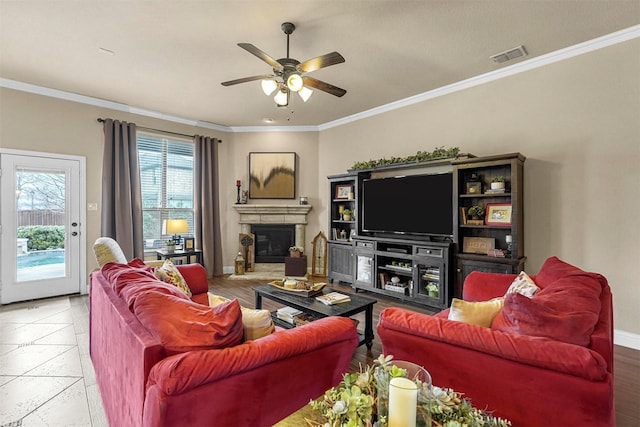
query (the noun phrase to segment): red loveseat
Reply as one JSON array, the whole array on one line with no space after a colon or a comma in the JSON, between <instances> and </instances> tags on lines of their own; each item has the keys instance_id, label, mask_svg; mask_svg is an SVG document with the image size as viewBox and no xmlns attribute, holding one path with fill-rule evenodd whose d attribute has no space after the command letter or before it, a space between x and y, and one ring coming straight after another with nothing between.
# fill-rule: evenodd
<instances>
[{"instance_id":1,"label":"red loveseat","mask_svg":"<svg viewBox=\"0 0 640 427\"><path fill-rule=\"evenodd\" d=\"M90 301L90 353L107 417L111 426L270 426L289 415L339 382L348 368L358 340L353 321L339 317L327 317L290 330L280 330L258 339L242 342L242 323L237 300L215 307L208 307L206 272L199 264L177 266L193 294L191 300L175 287L158 280L141 261L135 260L128 264L109 263L91 274ZM192 326L204 319L216 318L205 332L192 334L191 329L175 324L176 318L194 318ZM213 343L203 343L202 336L214 337ZM167 335L157 335L162 328ZM208 344L218 348L206 348Z\"/></svg>"},{"instance_id":2,"label":"red loveseat","mask_svg":"<svg viewBox=\"0 0 640 427\"><path fill-rule=\"evenodd\" d=\"M516 293L504 294L516 276L476 272L470 274L464 282L463 297L464 301L484 301L504 296L504 305L489 328L447 319L450 309L431 316L397 308L388 308L381 313L378 328L384 354L393 355L395 359L408 360L423 366L430 372L434 385L451 388L464 394L476 407L486 408L497 416L511 420L514 427L547 425L560 426L615 426L615 415L613 393L613 333L612 296L606 280L602 275L583 271L552 256L546 260L539 273L531 277L541 290L531 298Z\"/></svg>"}]
</instances>

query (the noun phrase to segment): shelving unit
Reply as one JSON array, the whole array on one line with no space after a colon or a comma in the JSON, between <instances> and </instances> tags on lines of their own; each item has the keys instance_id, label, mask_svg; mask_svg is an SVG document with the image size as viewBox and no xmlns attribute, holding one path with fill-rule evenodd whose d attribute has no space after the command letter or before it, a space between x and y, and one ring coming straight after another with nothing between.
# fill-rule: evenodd
<instances>
[{"instance_id":1,"label":"shelving unit","mask_svg":"<svg viewBox=\"0 0 640 427\"><path fill-rule=\"evenodd\" d=\"M440 309L446 308L449 304L451 299L450 272L450 243L432 242L425 242L417 240L409 240L372 238L370 239L356 239L355 244L355 253L358 260L356 268L356 279L353 283L354 288L368 291L393 297L410 303L414 303ZM432 284L436 289L435 293L429 293L428 284Z\"/></svg>"},{"instance_id":2,"label":"shelving unit","mask_svg":"<svg viewBox=\"0 0 640 427\"><path fill-rule=\"evenodd\" d=\"M467 275L474 270L499 273L515 273L523 270L526 259L524 255L523 194L523 167L526 159L520 152L501 155L452 161L454 174L454 215L457 216L454 240L458 243L456 252L457 264L456 270L457 274L454 295L460 297L462 293L462 285ZM496 207L490 220L498 222L487 226L487 218L481 218L481 224L470 223L469 218L465 221L464 211L475 205L485 208L492 205ZM505 189L503 193L491 193L490 186L493 179L498 176L506 177ZM492 245L499 251L494 254L504 254L504 258L496 256L487 255L487 245ZM510 221L506 221L506 215L510 211ZM507 241L507 236L511 237L511 245Z\"/></svg>"},{"instance_id":3,"label":"shelving unit","mask_svg":"<svg viewBox=\"0 0 640 427\"><path fill-rule=\"evenodd\" d=\"M367 175L354 173L329 176L330 192L329 216L328 255L328 278L331 283L335 280L352 284L354 273L354 261L353 240L358 231L358 213L361 207L358 200L362 179ZM347 220L343 214L344 209L351 210L351 217Z\"/></svg>"}]
</instances>

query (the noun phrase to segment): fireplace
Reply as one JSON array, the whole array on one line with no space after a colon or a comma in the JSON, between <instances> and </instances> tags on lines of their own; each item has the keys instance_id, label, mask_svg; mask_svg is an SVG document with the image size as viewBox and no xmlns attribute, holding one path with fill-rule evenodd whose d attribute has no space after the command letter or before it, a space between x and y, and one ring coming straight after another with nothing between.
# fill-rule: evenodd
<instances>
[{"instance_id":1,"label":"fireplace","mask_svg":"<svg viewBox=\"0 0 640 427\"><path fill-rule=\"evenodd\" d=\"M292 224L253 224L251 227L251 233L253 233L255 238L255 263L283 263L285 258L288 254L288 248L295 245L295 226Z\"/></svg>"}]
</instances>

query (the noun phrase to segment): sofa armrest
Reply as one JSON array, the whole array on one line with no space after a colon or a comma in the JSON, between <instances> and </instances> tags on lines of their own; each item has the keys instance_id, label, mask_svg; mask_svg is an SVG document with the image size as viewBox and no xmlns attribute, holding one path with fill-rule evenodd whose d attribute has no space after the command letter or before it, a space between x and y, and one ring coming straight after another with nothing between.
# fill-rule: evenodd
<instances>
[{"instance_id":1,"label":"sofa armrest","mask_svg":"<svg viewBox=\"0 0 640 427\"><path fill-rule=\"evenodd\" d=\"M517 276L516 274L489 273L477 271L472 271L465 279L463 286L463 299L466 301L486 301L498 297L504 296L510 285Z\"/></svg>"},{"instance_id":2,"label":"sofa armrest","mask_svg":"<svg viewBox=\"0 0 640 427\"><path fill-rule=\"evenodd\" d=\"M383 352L392 354L395 345L409 345L413 343L420 343L422 347L428 348L428 341L438 341L452 346L464 348L526 365L535 366L595 381L599 381L606 377L608 367L604 358L598 353L587 348L541 337L510 334L479 326L432 316L399 308L387 308L381 312L378 331L383 343ZM420 351L418 347L413 346L414 351Z\"/></svg>"},{"instance_id":3,"label":"sofa armrest","mask_svg":"<svg viewBox=\"0 0 640 427\"><path fill-rule=\"evenodd\" d=\"M322 348L339 344L349 362L358 343L358 337L354 323L350 319L339 317L329 317L317 320L296 328L275 332L262 338L224 349L186 352L166 358L153 367L149 377L149 383L161 388L164 393L169 395L182 393L189 389L197 387L203 384L264 367L268 369L268 364L288 359L303 353L310 353ZM333 364L335 360L324 361L316 360L313 370L321 370L324 363ZM292 372L300 372L303 366L291 366ZM334 358L339 360L339 354Z\"/></svg>"}]
</instances>

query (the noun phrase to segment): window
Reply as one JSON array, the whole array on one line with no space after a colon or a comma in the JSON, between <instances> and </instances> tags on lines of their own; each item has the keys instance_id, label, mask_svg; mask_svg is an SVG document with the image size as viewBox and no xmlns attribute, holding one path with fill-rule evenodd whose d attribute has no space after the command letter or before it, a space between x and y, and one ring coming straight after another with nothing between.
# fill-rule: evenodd
<instances>
[{"instance_id":1,"label":"window","mask_svg":"<svg viewBox=\"0 0 640 427\"><path fill-rule=\"evenodd\" d=\"M193 168L194 146L191 141L169 138L163 135L158 135L139 133L137 137L143 211L143 237L145 241L145 250L163 246L162 242L172 236L162 234L163 221L167 219L187 219L189 226L189 235L193 235Z\"/></svg>"}]
</instances>

